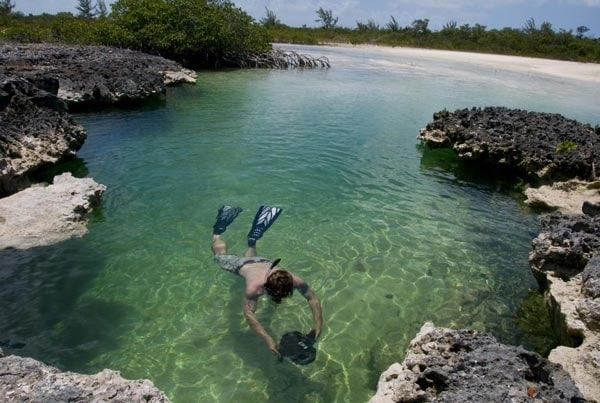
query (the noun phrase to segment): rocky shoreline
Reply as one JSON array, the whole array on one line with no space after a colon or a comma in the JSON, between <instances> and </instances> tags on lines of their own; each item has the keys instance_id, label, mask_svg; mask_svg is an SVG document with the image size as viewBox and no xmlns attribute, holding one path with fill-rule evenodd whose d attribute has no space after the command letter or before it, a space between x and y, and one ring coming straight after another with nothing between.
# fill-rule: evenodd
<instances>
[{"instance_id":1,"label":"rocky shoreline","mask_svg":"<svg viewBox=\"0 0 600 403\"><path fill-rule=\"evenodd\" d=\"M491 172L512 176L519 176L529 183L550 183L577 178L588 181L595 177L595 167L600 165L600 142L596 141L600 133L600 126L593 127L564 117L558 114L543 113L500 107L479 108L463 109L452 112L444 110L434 114L433 119L420 133L418 138L432 148L450 148L456 152L460 158L486 167Z\"/></svg>"},{"instance_id":2,"label":"rocky shoreline","mask_svg":"<svg viewBox=\"0 0 600 403\"><path fill-rule=\"evenodd\" d=\"M0 349L0 400L4 402L105 402L109 401L122 402L133 402L166 403L170 401L166 395L155 387L149 380L127 380L121 377L119 372L106 369L95 375L85 375L69 372L62 372L55 368L44 364L34 359L18 357L13 355L5 357Z\"/></svg>"},{"instance_id":3,"label":"rocky shoreline","mask_svg":"<svg viewBox=\"0 0 600 403\"><path fill-rule=\"evenodd\" d=\"M3 134L0 138L0 198L30 186L29 176L41 168L74 157L86 139L85 129L75 122L68 111L137 104L153 97L159 97L165 93L168 85L195 82L196 73L166 59L129 50L95 46L75 46L44 44L1 44L0 49L0 129Z\"/></svg>"},{"instance_id":4,"label":"rocky shoreline","mask_svg":"<svg viewBox=\"0 0 600 403\"><path fill-rule=\"evenodd\" d=\"M418 139L431 148L451 148L462 159L488 168L488 172L520 177L529 184L546 184L537 189L532 187L525 190L530 206L556 211L542 218L539 234L533 241L529 261L552 318L552 325L561 340L561 345L553 350L546 359L517 347L501 346L491 336L465 330L438 329L431 324L425 326L410 345L403 364L393 364L380 378L377 392L371 402L434 401L577 401L600 402L600 267L600 195L595 170L598 160L598 142L600 126L593 128L558 115L490 107L458 110L454 112L442 111L434 114L433 121L420 131Z\"/></svg>"},{"instance_id":5,"label":"rocky shoreline","mask_svg":"<svg viewBox=\"0 0 600 403\"><path fill-rule=\"evenodd\" d=\"M369 403L410 402L425 402L430 401L449 402L574 402L583 401L583 397L572 379L561 367L521 347L509 346L498 343L494 337L488 334L465 329L457 330L436 327L431 323L426 323L410 344L402 364L394 363L381 375L376 394Z\"/></svg>"},{"instance_id":6,"label":"rocky shoreline","mask_svg":"<svg viewBox=\"0 0 600 403\"><path fill-rule=\"evenodd\" d=\"M31 176L49 166L73 158L86 140L86 131L70 115L68 111L136 104L165 93L168 85L182 83L195 83L196 73L166 59L129 50L94 46L72 46L48 44L1 44L0 50L0 162L0 249L7 247L22 248L47 245L67 238L84 234L87 214L99 205L104 186L88 182L92 179L69 178L44 189L31 188ZM32 216L25 211L43 211L45 215ZM67 202L69 191L73 196Z\"/></svg>"},{"instance_id":7,"label":"rocky shoreline","mask_svg":"<svg viewBox=\"0 0 600 403\"><path fill-rule=\"evenodd\" d=\"M575 215L571 217L558 212L546 216L542 219L540 233L533 241L533 250L528 258L534 275L539 283L551 315L553 328L558 331L562 345L551 351L548 357L550 361L561 364L574 380L586 399L590 401L600 401L600 233L600 215Z\"/></svg>"},{"instance_id":8,"label":"rocky shoreline","mask_svg":"<svg viewBox=\"0 0 600 403\"><path fill-rule=\"evenodd\" d=\"M539 235L533 242L530 264L551 311L555 329L559 330L563 345L552 351L548 359L518 347L502 345L490 335L469 330L442 329L427 323L411 343L403 363L393 365L382 374L373 402L420 401L600 401L600 354L599 350L600 308L600 215L598 185L593 182L598 161L600 128L583 125L555 114L545 114L500 108L474 108L453 112L443 111L435 114L433 122L421 131L419 139L430 147L453 148L461 158L484 166L497 173L522 177L526 182L546 185L547 189L528 195L531 206L562 210L543 217ZM100 204L105 187L89 178L77 179L68 174L55 177L52 185L31 187L31 175L45 167L74 157L85 141L86 132L70 115L68 111L135 104L149 98L162 96L168 84L195 81L195 74L168 60L127 50L102 47L0 44L0 244L0 248L28 248L48 244L84 234L89 213ZM0 349L0 401L138 401L167 402L168 398L148 381L126 381L116 372L107 370L95 375L83 375L60 371L30 358L3 355ZM556 190L564 191L557 200L571 200L564 207L550 201ZM39 227L41 217L58 219Z\"/></svg>"},{"instance_id":9,"label":"rocky shoreline","mask_svg":"<svg viewBox=\"0 0 600 403\"><path fill-rule=\"evenodd\" d=\"M168 85L195 82L197 74L169 60L124 49L90 46L72 46L48 44L0 44L0 255L3 250L32 248L56 243L72 237L79 237L86 233L89 213L100 205L105 186L97 183L92 178L74 178L70 173L54 176L52 184L33 184L31 176L49 166L74 158L86 139L86 131L74 120L68 111L138 104L150 98L163 96ZM128 381L120 377L118 372L105 370L95 375L84 375L61 371L33 359L10 355L6 357L0 349L0 401L132 401L169 402L168 398L148 380ZM20 343L7 343L9 350Z\"/></svg>"},{"instance_id":10,"label":"rocky shoreline","mask_svg":"<svg viewBox=\"0 0 600 403\"><path fill-rule=\"evenodd\" d=\"M35 84L57 80L51 88L56 90L55 95L67 104L70 111L110 106L130 105L142 102L153 96L164 94L168 85L180 83L195 83L196 73L183 67L177 63L161 57L130 50L103 46L74 46L47 44L6 44L0 46L0 75L21 77Z\"/></svg>"}]
</instances>

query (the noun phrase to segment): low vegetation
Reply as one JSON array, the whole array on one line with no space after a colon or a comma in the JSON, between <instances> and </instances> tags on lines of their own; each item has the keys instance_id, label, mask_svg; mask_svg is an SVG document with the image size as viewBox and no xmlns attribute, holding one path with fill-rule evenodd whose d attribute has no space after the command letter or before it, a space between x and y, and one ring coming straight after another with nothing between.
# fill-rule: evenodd
<instances>
[{"instance_id":1,"label":"low vegetation","mask_svg":"<svg viewBox=\"0 0 600 403\"><path fill-rule=\"evenodd\" d=\"M586 62L600 62L600 38L589 38L584 35L589 29L584 26L578 27L576 33L562 29L555 31L550 23L544 22L538 27L533 19L528 20L522 28L487 29L487 27L479 24L472 25L466 24L460 26L454 21L448 22L439 32L429 29L429 19L414 20L410 26L401 27L395 18L391 17L391 21L382 28L373 21L357 22L356 28L348 28L333 26L322 23L322 27L314 28L305 27L295 28L280 24L265 25L270 37L275 42L311 44L332 43L367 44L467 51L510 55L527 56Z\"/></svg>"},{"instance_id":2,"label":"low vegetation","mask_svg":"<svg viewBox=\"0 0 600 403\"><path fill-rule=\"evenodd\" d=\"M567 140L560 143L556 146L556 152L560 154L567 154L577 149L577 143L574 142L569 140Z\"/></svg>"},{"instance_id":3,"label":"low vegetation","mask_svg":"<svg viewBox=\"0 0 600 403\"><path fill-rule=\"evenodd\" d=\"M189 67L306 65L321 66L320 62L297 59L289 64L284 60L272 62L271 42L311 44L331 43L370 44L393 46L404 46L539 57L588 62L600 62L600 39L586 37L587 27L578 27L575 33L561 29L555 31L550 23L544 22L538 27L532 18L521 28L488 29L481 25L459 25L451 20L439 31L430 30L428 19L416 19L410 26L402 27L393 16L385 26L381 27L373 21L358 22L355 28L339 27L334 11L321 8L315 11L318 27L290 27L281 23L274 12L267 9L265 17L257 21L229 0L118 0L112 4L110 13L104 0L80 0L76 15L71 13L45 14L34 16L14 12L15 0L0 0L0 41L108 45L135 49L176 60Z\"/></svg>"},{"instance_id":4,"label":"low vegetation","mask_svg":"<svg viewBox=\"0 0 600 403\"><path fill-rule=\"evenodd\" d=\"M229 1L191 0L118 0L112 4L112 10L109 14L99 12L100 7L92 6L88 0L80 0L79 14L61 13L54 15L27 16L11 13L0 17L0 40L26 42L48 42L72 44L97 44L131 48L177 60L189 67L208 67L219 66L227 62L234 65L247 54L268 51L271 47L266 30L254 21L252 17Z\"/></svg>"}]
</instances>

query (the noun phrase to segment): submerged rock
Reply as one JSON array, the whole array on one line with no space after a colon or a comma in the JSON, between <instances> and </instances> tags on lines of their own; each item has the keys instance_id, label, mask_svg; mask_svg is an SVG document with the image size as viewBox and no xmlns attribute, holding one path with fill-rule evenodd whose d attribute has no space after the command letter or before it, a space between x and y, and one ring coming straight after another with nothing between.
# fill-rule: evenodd
<instances>
[{"instance_id":1,"label":"submerged rock","mask_svg":"<svg viewBox=\"0 0 600 403\"><path fill-rule=\"evenodd\" d=\"M0 250L7 248L24 249L56 243L70 238L84 235L87 231L87 219L88 213L101 204L101 197L105 189L105 185L100 185L90 178L75 178L69 173L65 173L54 178L54 184L47 186L34 186L17 193L11 196L0 199Z\"/></svg>"},{"instance_id":2,"label":"submerged rock","mask_svg":"<svg viewBox=\"0 0 600 403\"><path fill-rule=\"evenodd\" d=\"M504 173L521 175L532 180L553 181L577 178L587 180L594 177L594 166L600 166L600 148L599 135L591 126L566 118L561 115L520 110L501 107L488 107L457 110L453 112L443 111L433 114L433 121L422 130L417 138L431 147L440 148L452 148L460 158L477 162Z\"/></svg>"},{"instance_id":3,"label":"submerged rock","mask_svg":"<svg viewBox=\"0 0 600 403\"><path fill-rule=\"evenodd\" d=\"M410 344L404 362L391 365L380 377L376 394L370 401L371 403L436 401L441 402L554 402L577 401L582 399L582 395L571 378L561 367L534 353L519 347L509 346L498 343L492 335L469 330L454 330L436 327L431 323L426 323Z\"/></svg>"},{"instance_id":4,"label":"submerged rock","mask_svg":"<svg viewBox=\"0 0 600 403\"><path fill-rule=\"evenodd\" d=\"M539 235L533 242L533 248L529 258L532 270L544 294L551 313L554 328L558 330L562 345L551 351L548 358L553 362L561 364L574 380L586 399L590 401L600 401L600 337L600 216L581 215L569 217L557 212L543 218Z\"/></svg>"},{"instance_id":5,"label":"submerged rock","mask_svg":"<svg viewBox=\"0 0 600 403\"><path fill-rule=\"evenodd\" d=\"M4 357L0 349L0 401L7 402L105 402L109 401L120 402L135 402L166 403L170 401L166 395L155 387L150 380L127 380L121 377L119 372L106 369L94 375L84 375L71 372L62 372L56 368L44 364L31 358L12 356Z\"/></svg>"}]
</instances>

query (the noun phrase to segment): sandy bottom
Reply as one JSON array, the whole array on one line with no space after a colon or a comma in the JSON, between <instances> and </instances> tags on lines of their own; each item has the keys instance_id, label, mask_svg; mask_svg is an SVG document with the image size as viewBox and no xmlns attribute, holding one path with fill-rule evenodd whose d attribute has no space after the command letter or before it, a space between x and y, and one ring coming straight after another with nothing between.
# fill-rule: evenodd
<instances>
[{"instance_id":1,"label":"sandy bottom","mask_svg":"<svg viewBox=\"0 0 600 403\"><path fill-rule=\"evenodd\" d=\"M600 83L600 64L596 63L586 63L527 57L499 55L457 51L426 49L403 47L391 47L371 45L327 44L329 46L334 46L360 49L358 48L376 49L382 52L398 55L416 56L441 59L445 60L467 62L475 64L490 66L507 70L530 72L538 74L546 74L559 77L582 80Z\"/></svg>"}]
</instances>

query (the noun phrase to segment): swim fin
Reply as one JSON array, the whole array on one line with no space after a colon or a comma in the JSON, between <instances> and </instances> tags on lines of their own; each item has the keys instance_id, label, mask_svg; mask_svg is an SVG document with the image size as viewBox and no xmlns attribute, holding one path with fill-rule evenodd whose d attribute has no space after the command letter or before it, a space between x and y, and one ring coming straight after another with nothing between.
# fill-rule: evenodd
<instances>
[{"instance_id":1,"label":"swim fin","mask_svg":"<svg viewBox=\"0 0 600 403\"><path fill-rule=\"evenodd\" d=\"M242 208L229 206L230 205L223 205L219 210L216 218L216 222L213 227L213 234L219 235L223 233L226 229L242 211Z\"/></svg>"},{"instance_id":2,"label":"swim fin","mask_svg":"<svg viewBox=\"0 0 600 403\"><path fill-rule=\"evenodd\" d=\"M248 245L253 247L258 239L262 238L264 233L273 223L281 213L283 209L279 208L266 206L260 206L254 219L252 226L248 235Z\"/></svg>"}]
</instances>

